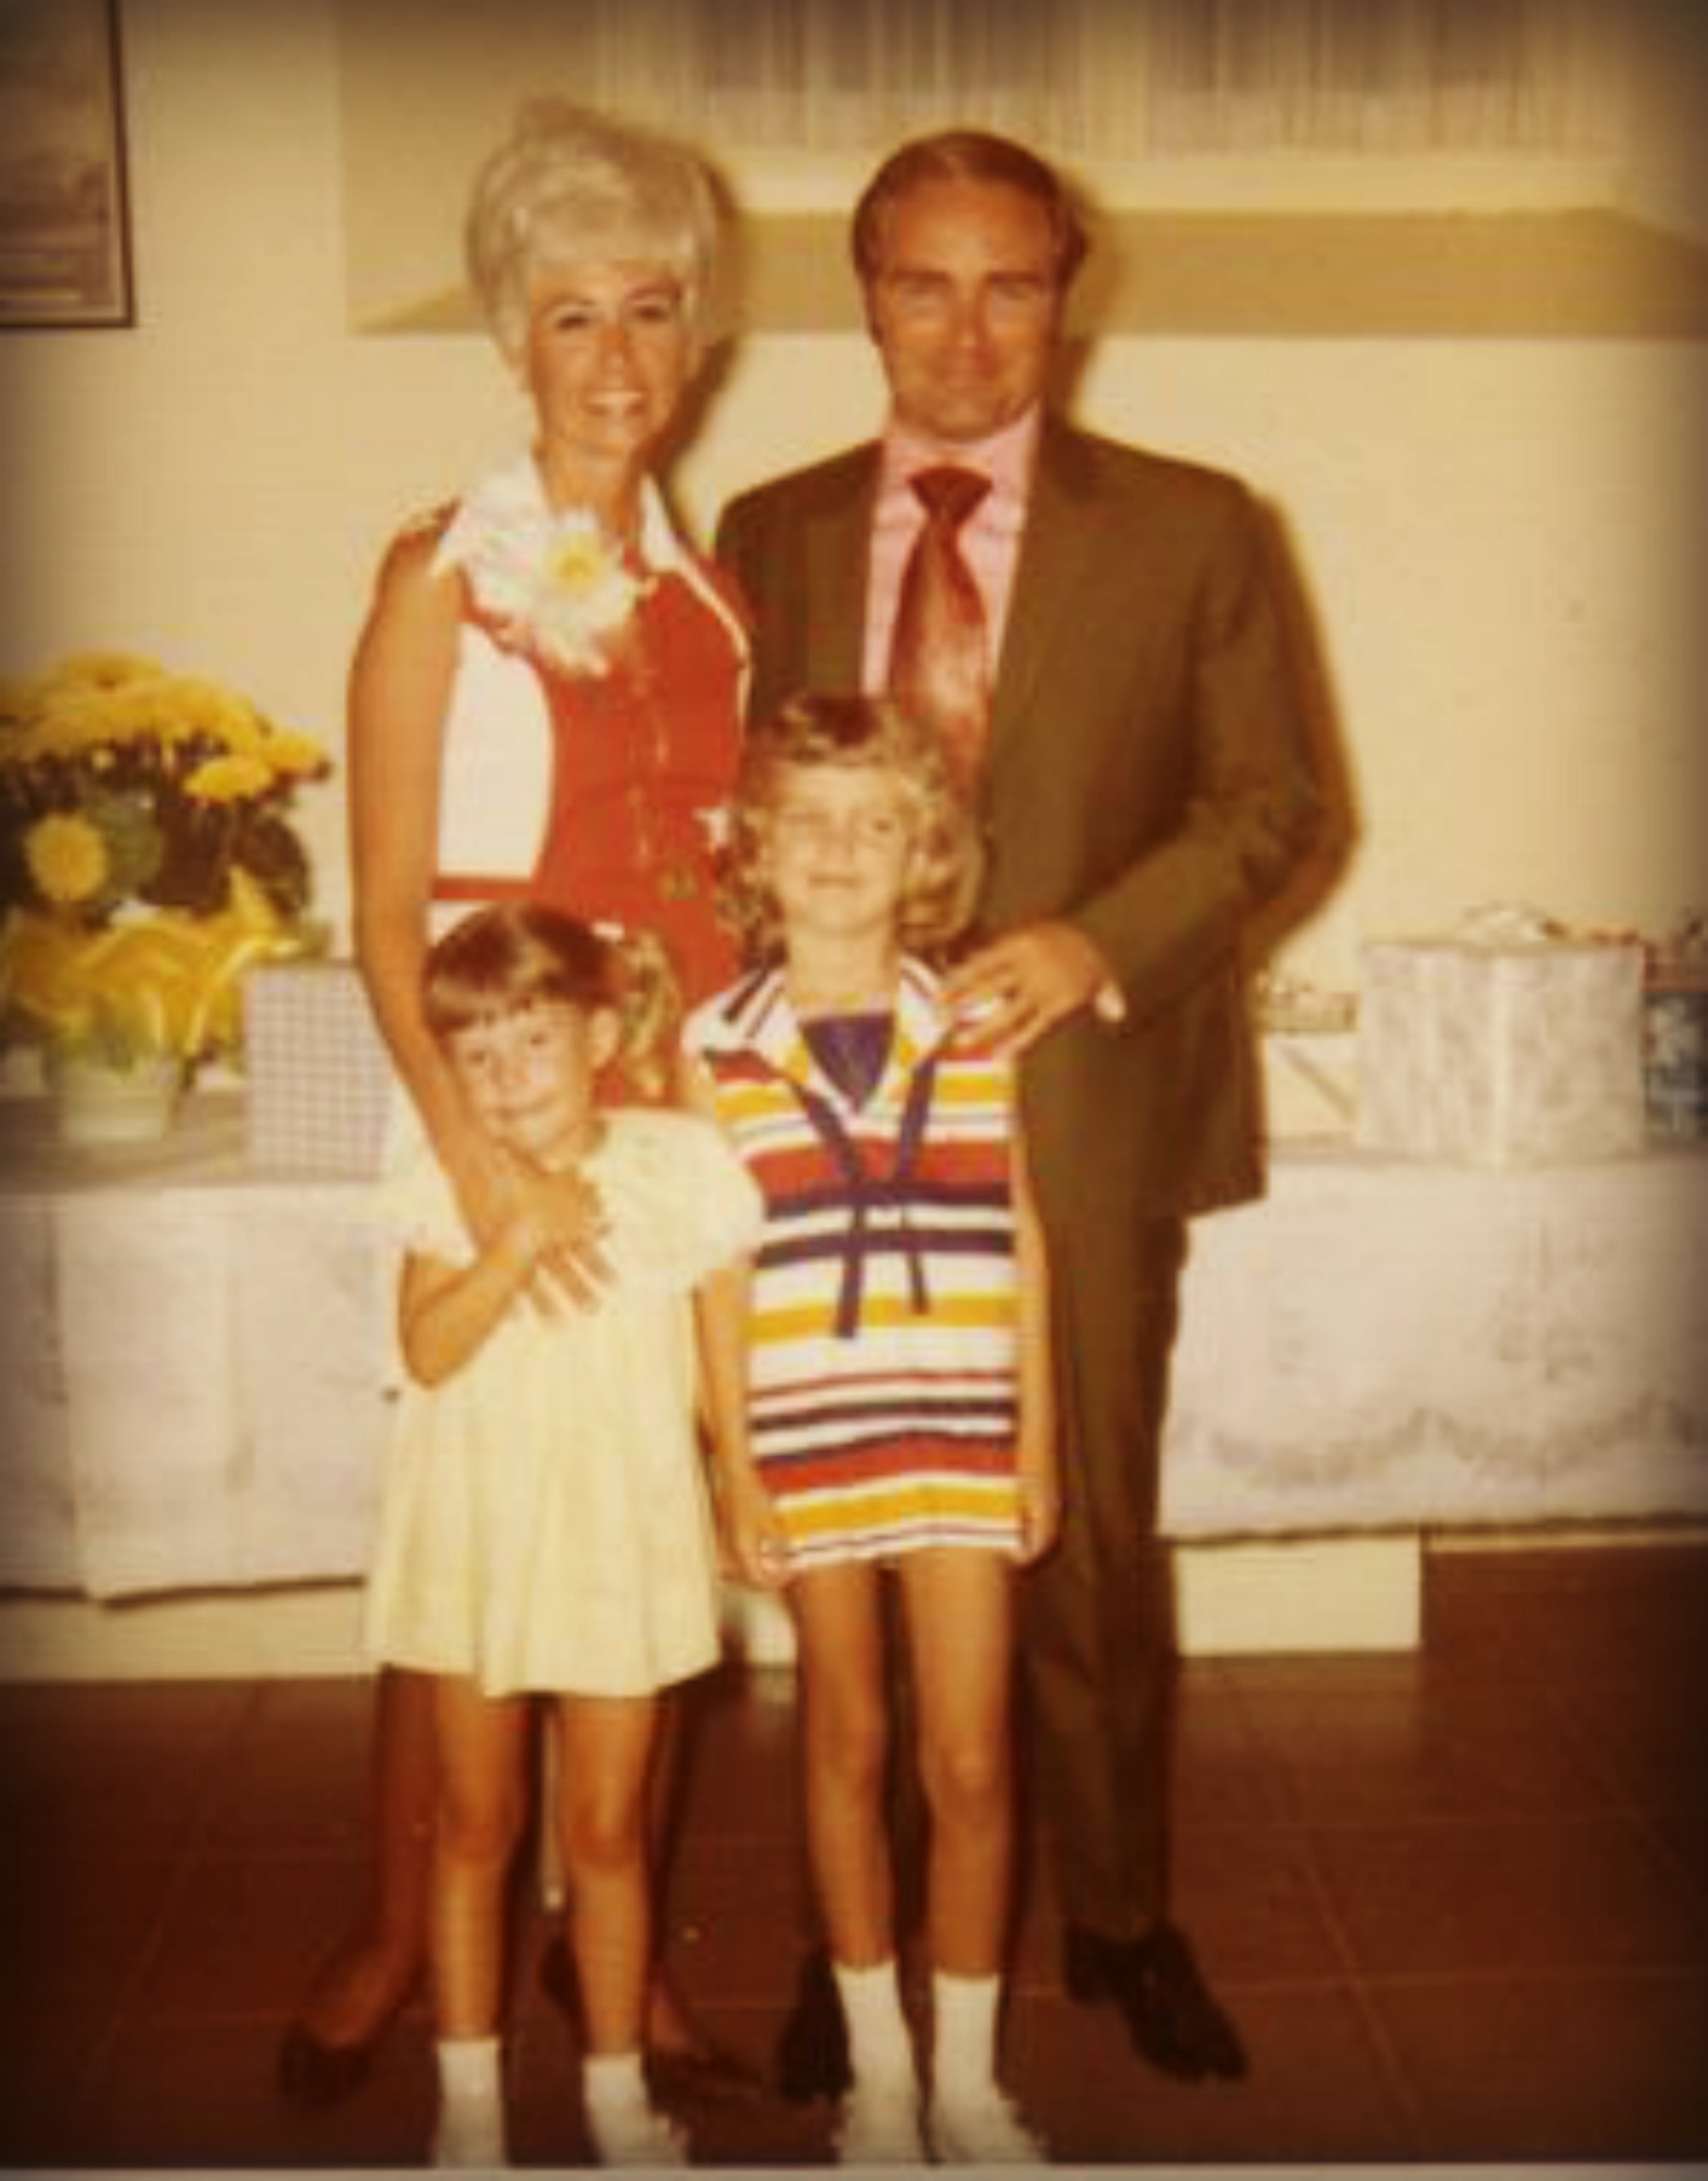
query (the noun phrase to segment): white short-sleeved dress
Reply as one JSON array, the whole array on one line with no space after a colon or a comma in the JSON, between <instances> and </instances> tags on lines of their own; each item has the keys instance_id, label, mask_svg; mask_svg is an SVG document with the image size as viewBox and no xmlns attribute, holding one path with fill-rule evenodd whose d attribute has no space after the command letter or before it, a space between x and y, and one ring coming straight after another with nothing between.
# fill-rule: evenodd
<instances>
[{"instance_id":1,"label":"white short-sleeved dress","mask_svg":"<svg viewBox=\"0 0 1708 2181\"><path fill-rule=\"evenodd\" d=\"M641 1694L700 1672L717 1658L716 1559L696 1429L691 1287L754 1245L761 1212L757 1192L741 1163L711 1125L680 1113L624 1109L609 1114L603 1141L584 1165L602 1195L613 1278L596 1307L548 1316L521 1299L466 1366L435 1389L405 1379L382 1492L378 1541L366 1599L366 1643L376 1661L431 1672L472 1675L487 1693ZM384 1184L381 1202L404 1247L463 1265L473 1255L447 1179L425 1153Z\"/></svg>"}]
</instances>

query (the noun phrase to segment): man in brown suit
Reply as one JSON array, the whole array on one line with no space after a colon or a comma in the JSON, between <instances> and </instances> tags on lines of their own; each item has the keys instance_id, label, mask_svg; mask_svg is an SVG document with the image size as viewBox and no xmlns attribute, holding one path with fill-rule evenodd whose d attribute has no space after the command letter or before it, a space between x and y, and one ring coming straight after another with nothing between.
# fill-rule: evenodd
<instances>
[{"instance_id":1,"label":"man in brown suit","mask_svg":"<svg viewBox=\"0 0 1708 2181\"><path fill-rule=\"evenodd\" d=\"M1046 396L1086 230L1062 181L1021 145L958 131L907 145L879 169L854 215L854 256L892 402L883 439L743 494L725 511L716 549L754 610L756 717L794 691L886 687L907 556L924 522L910 482L922 467L971 469L984 483L959 535L988 630L989 709L971 772L991 855L977 944L951 988L992 1043L1020 1054L1024 1116L1051 1258L1063 1439L1064 1535L1058 1551L1025 1577L1023 1631L1036 1779L1055 1853L1067 1987L1079 2000L1114 2002L1148 2060L1178 2078L1244 2073L1243 2043L1168 1914L1167 1801L1173 1629L1168 1549L1157 1534L1159 1448L1188 1217L1254 1197L1263 1188L1255 1064L1242 987L1241 937L1253 912L1282 890L1314 841L1322 805L1257 508L1235 478L1083 434L1051 414ZM837 2056L807 2009L785 2035L785 2088L834 2088Z\"/></svg>"}]
</instances>

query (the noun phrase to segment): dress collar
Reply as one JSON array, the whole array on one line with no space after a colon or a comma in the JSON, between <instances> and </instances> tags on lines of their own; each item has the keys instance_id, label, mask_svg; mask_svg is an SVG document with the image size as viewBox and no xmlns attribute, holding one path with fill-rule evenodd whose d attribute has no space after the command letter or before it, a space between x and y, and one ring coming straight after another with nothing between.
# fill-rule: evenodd
<instances>
[{"instance_id":1,"label":"dress collar","mask_svg":"<svg viewBox=\"0 0 1708 2181\"><path fill-rule=\"evenodd\" d=\"M780 965L749 978L711 1017L705 1041L708 1051L747 1051L788 1080L824 1090L828 1082L817 1068L786 990L786 972ZM876 1104L890 1094L896 1070L909 1073L948 1040L954 1027L937 977L923 963L907 956L900 965L895 1002L896 1029L890 1067L871 1101Z\"/></svg>"}]
</instances>

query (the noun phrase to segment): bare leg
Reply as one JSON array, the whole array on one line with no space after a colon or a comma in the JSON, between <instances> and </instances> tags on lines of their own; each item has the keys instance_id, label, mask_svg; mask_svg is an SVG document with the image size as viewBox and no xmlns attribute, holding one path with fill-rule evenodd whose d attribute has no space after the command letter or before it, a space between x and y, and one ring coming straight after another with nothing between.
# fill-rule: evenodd
<instances>
[{"instance_id":1,"label":"bare leg","mask_svg":"<svg viewBox=\"0 0 1708 2181\"><path fill-rule=\"evenodd\" d=\"M489 1698L470 1676L441 1676L434 1684L440 1782L431 1912L440 2102L432 2154L435 2165L490 2170L507 2164L500 2019L503 2001L507 1879L523 1830L528 1801L529 1706L526 1697Z\"/></svg>"},{"instance_id":2,"label":"bare leg","mask_svg":"<svg viewBox=\"0 0 1708 2181\"><path fill-rule=\"evenodd\" d=\"M650 1796L660 1709L657 1698L567 1696L559 1700L564 1756L556 1818L569 1884L568 1937L574 1959L584 2028L582 2081L586 2120L597 2163L611 2165L674 2165L686 2162L680 2134L652 2107L642 2064L642 2042L653 1959L653 1904L649 1848L655 1815Z\"/></svg>"},{"instance_id":3,"label":"bare leg","mask_svg":"<svg viewBox=\"0 0 1708 2181\"><path fill-rule=\"evenodd\" d=\"M896 1945L904 1950L923 1923L927 1824L916 1749L915 1700L905 1645L896 1640L900 1603L895 1585L886 1581L878 1587L884 1630L882 1662L888 1720L887 1830ZM841 2096L852 2081L847 2030L826 1943L820 1935L801 1963L795 1993L775 2046L777 2087L791 2102Z\"/></svg>"},{"instance_id":4,"label":"bare leg","mask_svg":"<svg viewBox=\"0 0 1708 2181\"><path fill-rule=\"evenodd\" d=\"M872 1967L894 1957L892 1877L886 1821L885 1782L889 1739L880 1574L870 1566L843 1565L815 1570L797 1581L790 1593L799 1640L808 1847L822 1918L834 1961L852 1968Z\"/></svg>"},{"instance_id":5,"label":"bare leg","mask_svg":"<svg viewBox=\"0 0 1708 2181\"><path fill-rule=\"evenodd\" d=\"M468 1677L442 1676L435 1681L440 1773L439 1819L433 1870L432 1923L436 2024L441 2040L492 2036L497 2028L502 1999L508 1874L527 1818L528 1699L487 1697Z\"/></svg>"},{"instance_id":6,"label":"bare leg","mask_svg":"<svg viewBox=\"0 0 1708 2181\"><path fill-rule=\"evenodd\" d=\"M924 2163L916 2058L902 1998L886 1781L891 1744L883 1575L868 1564L821 1568L798 1580L791 1593L800 1643L808 1847L830 1954L829 1979L845 2032L849 2086L836 2131L836 2158L845 2165Z\"/></svg>"},{"instance_id":7,"label":"bare leg","mask_svg":"<svg viewBox=\"0 0 1708 2181\"><path fill-rule=\"evenodd\" d=\"M929 2123L931 2148L940 2164L1042 2164L1047 2153L997 2084L998 2033L1015 1876L1013 1712L1014 1603L1012 1563L992 1552L942 1550L915 1554L903 1564L901 1581L918 1704L920 1771L930 1814L927 1922L932 1967L933 2043Z\"/></svg>"},{"instance_id":8,"label":"bare leg","mask_svg":"<svg viewBox=\"0 0 1708 2181\"><path fill-rule=\"evenodd\" d=\"M368 1895L360 1923L342 1938L318 1971L285 2039L280 2072L287 2092L307 2103L326 2103L355 2089L366 2071L373 2048L419 1982L426 1964L434 1849L436 1739L432 1676L387 1667L377 1676L371 1764L372 1863ZM645 2029L648 2049L656 2055L695 2063L728 2090L748 2087L733 2063L719 2061L687 2013L662 1962L649 1980ZM654 1803L656 1835L663 1843L667 1833L684 1736L668 1725L663 1733ZM674 1699L666 1705L666 1719L675 1719Z\"/></svg>"},{"instance_id":9,"label":"bare leg","mask_svg":"<svg viewBox=\"0 0 1708 2181\"><path fill-rule=\"evenodd\" d=\"M596 2054L640 2050L651 1950L652 1921L648 1843L648 1792L659 1706L653 1698L568 1697L559 1700L565 1752L556 1819L570 1885L566 1928L580 1986L587 2049Z\"/></svg>"},{"instance_id":10,"label":"bare leg","mask_svg":"<svg viewBox=\"0 0 1708 2181\"><path fill-rule=\"evenodd\" d=\"M433 1684L429 1676L385 1667L377 1676L371 1755L372 1867L364 1916L318 1970L288 2036L284 2059L287 2087L313 2101L339 2094L358 2081L369 2049L415 1988L426 1960L436 1791Z\"/></svg>"},{"instance_id":11,"label":"bare leg","mask_svg":"<svg viewBox=\"0 0 1708 2181\"><path fill-rule=\"evenodd\" d=\"M927 1931L933 1967L960 1976L990 1976L1001 1969L1009 1929L1015 1864L1012 1703L1014 1613L1011 1565L994 1553L942 1550L909 1555L900 1571L918 1710L921 1773L930 1818L927 1890Z\"/></svg>"}]
</instances>

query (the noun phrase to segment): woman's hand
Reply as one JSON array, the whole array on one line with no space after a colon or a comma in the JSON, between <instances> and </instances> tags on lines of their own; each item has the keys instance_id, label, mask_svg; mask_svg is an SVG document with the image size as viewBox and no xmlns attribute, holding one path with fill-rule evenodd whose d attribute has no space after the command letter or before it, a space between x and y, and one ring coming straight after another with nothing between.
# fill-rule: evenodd
<instances>
[{"instance_id":1,"label":"woman's hand","mask_svg":"<svg viewBox=\"0 0 1708 2181\"><path fill-rule=\"evenodd\" d=\"M525 1235L536 1266L526 1290L535 1306L549 1316L560 1315L565 1304L578 1309L594 1309L612 1273L601 1245L607 1225L597 1189L574 1168L548 1174L470 1128L443 1155L465 1220L479 1247L488 1247L508 1233L514 1241Z\"/></svg>"},{"instance_id":2,"label":"woman's hand","mask_svg":"<svg viewBox=\"0 0 1708 2181\"><path fill-rule=\"evenodd\" d=\"M545 1238L540 1256L540 1266L554 1295L560 1293L578 1309L597 1308L601 1291L613 1277L602 1244L610 1227L597 1188L574 1167L547 1173L513 1157L515 1187L541 1227Z\"/></svg>"}]
</instances>

